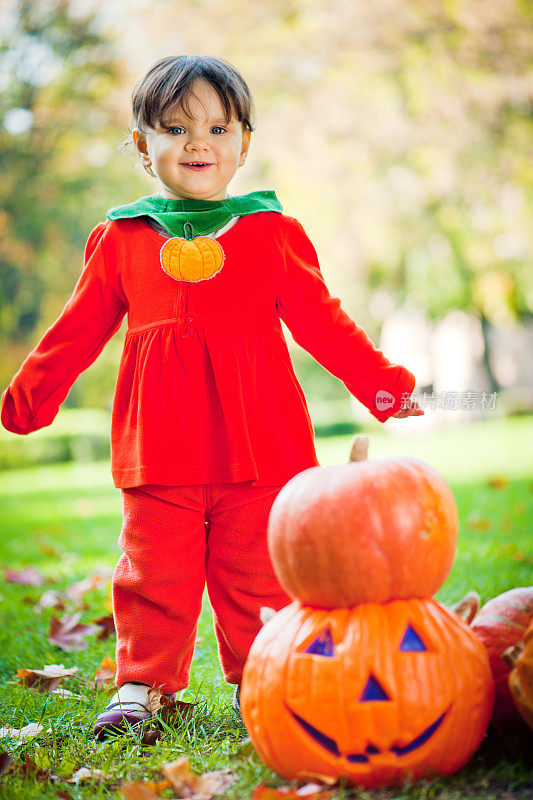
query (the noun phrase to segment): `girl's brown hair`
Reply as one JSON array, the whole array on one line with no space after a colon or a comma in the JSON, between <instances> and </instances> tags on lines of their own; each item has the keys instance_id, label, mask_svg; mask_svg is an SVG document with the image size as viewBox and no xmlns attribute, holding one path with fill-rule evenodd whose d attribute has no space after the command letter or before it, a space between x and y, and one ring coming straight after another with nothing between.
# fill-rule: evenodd
<instances>
[{"instance_id":1,"label":"girl's brown hair","mask_svg":"<svg viewBox=\"0 0 533 800\"><path fill-rule=\"evenodd\" d=\"M227 123L231 118L234 112L244 130L253 130L254 107L252 97L248 86L237 70L224 60L213 56L184 55L166 57L156 62L135 87L132 94L133 126L145 132L147 127L153 129L158 121L162 122L166 114L179 104L187 116L190 116L188 101L194 82L200 79L210 84L217 93L224 107Z\"/></svg>"}]
</instances>

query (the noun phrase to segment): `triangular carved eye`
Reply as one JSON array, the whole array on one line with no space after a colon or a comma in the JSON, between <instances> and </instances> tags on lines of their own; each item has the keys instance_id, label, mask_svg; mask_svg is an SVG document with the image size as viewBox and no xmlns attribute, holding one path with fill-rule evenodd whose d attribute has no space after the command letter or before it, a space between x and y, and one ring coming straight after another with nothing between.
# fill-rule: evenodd
<instances>
[{"instance_id":1,"label":"triangular carved eye","mask_svg":"<svg viewBox=\"0 0 533 800\"><path fill-rule=\"evenodd\" d=\"M427 651L427 648L419 636L409 623L404 633L399 649L404 652L423 652Z\"/></svg>"},{"instance_id":2,"label":"triangular carved eye","mask_svg":"<svg viewBox=\"0 0 533 800\"><path fill-rule=\"evenodd\" d=\"M330 629L326 628L314 639L304 652L306 653L319 655L329 657L334 657L334 645Z\"/></svg>"}]
</instances>

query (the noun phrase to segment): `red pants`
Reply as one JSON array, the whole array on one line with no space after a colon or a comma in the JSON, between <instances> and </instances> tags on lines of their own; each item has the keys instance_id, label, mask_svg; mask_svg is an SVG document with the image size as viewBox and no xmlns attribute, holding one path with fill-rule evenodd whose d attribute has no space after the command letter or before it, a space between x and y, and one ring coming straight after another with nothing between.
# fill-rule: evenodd
<instances>
[{"instance_id":1,"label":"red pants","mask_svg":"<svg viewBox=\"0 0 533 800\"><path fill-rule=\"evenodd\" d=\"M267 549L266 534L270 508L281 487L257 487L248 482L227 484L209 484L173 487L145 486L122 490L124 520L119 542L123 552L115 569L112 582L114 615L117 632L117 687L131 680L162 687L164 692L175 692L188 685L204 588L206 583L212 608L219 655L226 682L239 683L249 649L261 626L260 609L264 605L278 610L292 601L281 588L274 574Z\"/></svg>"}]
</instances>

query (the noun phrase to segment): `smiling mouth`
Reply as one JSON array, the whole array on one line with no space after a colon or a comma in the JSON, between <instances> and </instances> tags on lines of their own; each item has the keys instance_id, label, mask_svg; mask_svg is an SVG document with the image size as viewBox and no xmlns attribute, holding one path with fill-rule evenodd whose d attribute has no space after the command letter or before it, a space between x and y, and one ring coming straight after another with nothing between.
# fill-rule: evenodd
<instances>
[{"instance_id":1,"label":"smiling mouth","mask_svg":"<svg viewBox=\"0 0 533 800\"><path fill-rule=\"evenodd\" d=\"M414 739L406 745L401 747L396 745L389 750L382 751L372 744L368 744L364 753L355 753L346 755L347 760L353 763L368 763L370 759L369 756L390 752L394 753L398 757L409 753L421 746L434 734L441 724L447 714L447 710L443 714ZM343 754L340 751L336 742L311 725L289 709L288 709L292 715L313 739L318 742L334 755L340 758Z\"/></svg>"},{"instance_id":2,"label":"smiling mouth","mask_svg":"<svg viewBox=\"0 0 533 800\"><path fill-rule=\"evenodd\" d=\"M197 170L204 170L212 166L212 162L182 162L181 165L190 169Z\"/></svg>"}]
</instances>

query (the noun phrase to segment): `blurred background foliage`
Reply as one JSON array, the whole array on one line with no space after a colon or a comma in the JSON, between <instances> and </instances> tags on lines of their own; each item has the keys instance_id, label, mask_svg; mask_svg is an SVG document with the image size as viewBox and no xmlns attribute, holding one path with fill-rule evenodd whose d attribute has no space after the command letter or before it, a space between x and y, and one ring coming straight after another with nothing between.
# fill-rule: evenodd
<instances>
[{"instance_id":1,"label":"blurred background foliage","mask_svg":"<svg viewBox=\"0 0 533 800\"><path fill-rule=\"evenodd\" d=\"M157 191L157 186L120 147L128 133L130 92L135 83L156 58L175 53L214 53L234 63L244 74L256 99L257 125L246 169L240 170L229 190L234 194L261 188L275 188L286 212L299 218L315 243L331 293L342 297L343 307L378 343L383 323L396 308L414 309L434 321L456 308L480 320L491 387L499 388L491 367L489 326L530 324L533 314L532 247L533 159L533 5L525 0L288 0L161 0L156 4L143 0L2 0L0 18L0 384L5 387L30 349L59 313L79 276L86 237L108 208ZM111 403L123 330L72 389L66 405L108 409ZM293 344L293 357L319 426L324 401L350 407L344 386Z\"/></svg>"}]
</instances>

